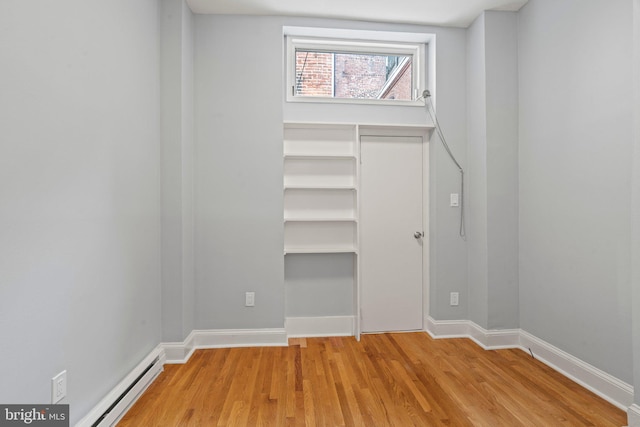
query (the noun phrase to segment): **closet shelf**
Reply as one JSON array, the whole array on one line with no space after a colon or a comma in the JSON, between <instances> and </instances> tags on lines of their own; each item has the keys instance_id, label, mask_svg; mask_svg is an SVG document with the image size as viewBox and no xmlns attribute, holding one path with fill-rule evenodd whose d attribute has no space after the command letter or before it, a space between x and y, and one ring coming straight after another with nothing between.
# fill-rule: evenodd
<instances>
[{"instance_id":1,"label":"closet shelf","mask_svg":"<svg viewBox=\"0 0 640 427\"><path fill-rule=\"evenodd\" d=\"M353 217L334 217L336 218L328 217L288 217L284 218L284 222L343 222L357 222L357 219Z\"/></svg>"},{"instance_id":2,"label":"closet shelf","mask_svg":"<svg viewBox=\"0 0 640 427\"><path fill-rule=\"evenodd\" d=\"M321 155L309 154L301 155L303 154L298 155L290 154L285 154L283 159L290 160L355 160L355 155Z\"/></svg>"},{"instance_id":3,"label":"closet shelf","mask_svg":"<svg viewBox=\"0 0 640 427\"><path fill-rule=\"evenodd\" d=\"M353 185L312 185L285 185L283 190L356 190L356 187Z\"/></svg>"},{"instance_id":4,"label":"closet shelf","mask_svg":"<svg viewBox=\"0 0 640 427\"><path fill-rule=\"evenodd\" d=\"M352 253L357 254L357 251L355 247L348 247L343 248L333 247L308 248L300 247L293 247L291 248L285 248L284 255L291 254L317 254L340 253Z\"/></svg>"}]
</instances>

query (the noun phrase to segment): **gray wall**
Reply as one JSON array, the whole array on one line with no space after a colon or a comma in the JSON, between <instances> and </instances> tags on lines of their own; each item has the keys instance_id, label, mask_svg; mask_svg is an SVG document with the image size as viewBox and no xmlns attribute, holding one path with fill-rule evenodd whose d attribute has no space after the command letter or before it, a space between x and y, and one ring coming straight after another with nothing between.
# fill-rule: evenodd
<instances>
[{"instance_id":1,"label":"gray wall","mask_svg":"<svg viewBox=\"0 0 640 427\"><path fill-rule=\"evenodd\" d=\"M618 0L605 2L594 0L531 0L519 13L520 126L519 157L520 320L522 329L627 382L632 383L630 256L630 214L632 134L632 1Z\"/></svg>"},{"instance_id":2,"label":"gray wall","mask_svg":"<svg viewBox=\"0 0 640 427\"><path fill-rule=\"evenodd\" d=\"M160 186L159 147L158 12L155 0L71 1L60 2L8 0L0 3L0 94L0 272L0 335L3 341L0 351L0 377L4 378L0 393L1 403L50 403L51 377L65 369L68 373L68 397L62 401L71 405L71 425L81 418L160 342Z\"/></svg>"},{"instance_id":3,"label":"gray wall","mask_svg":"<svg viewBox=\"0 0 640 427\"><path fill-rule=\"evenodd\" d=\"M467 194L465 200L468 204L466 223L467 227L468 255L468 287L469 291L468 318L483 327L487 328L488 310L488 278L487 205L487 79L485 45L485 15L481 14L467 30L467 85L468 143L467 148L468 164L466 172L467 176Z\"/></svg>"},{"instance_id":4,"label":"gray wall","mask_svg":"<svg viewBox=\"0 0 640 427\"><path fill-rule=\"evenodd\" d=\"M182 178L182 246L183 250L182 291L182 336L186 337L195 327L195 208L194 190L195 182L194 176L195 166L194 103L194 17L185 0L181 0L182 8L182 76L181 80L182 94L182 116L181 137L183 144L181 156Z\"/></svg>"},{"instance_id":5,"label":"gray wall","mask_svg":"<svg viewBox=\"0 0 640 427\"><path fill-rule=\"evenodd\" d=\"M280 19L264 17L208 16L200 15L196 17L195 64L196 158L195 186L196 208L196 327L200 329L235 328L282 328L284 324L283 208L282 109L282 30ZM244 307L245 291L255 291L255 307Z\"/></svg>"},{"instance_id":6,"label":"gray wall","mask_svg":"<svg viewBox=\"0 0 640 427\"><path fill-rule=\"evenodd\" d=\"M459 172L446 153L438 136L433 134L430 143L430 168L429 172L430 188L429 214L430 254L429 268L430 276L429 315L438 320L446 320L467 318L467 244L459 235L459 208L449 207L449 194L459 192ZM439 28L428 28L436 34L436 106L438 118L448 144L461 165L466 166L467 158L466 148L467 126L466 101L467 92L466 71L466 31L461 29ZM456 307L449 305L449 292L460 292L460 305Z\"/></svg>"},{"instance_id":7,"label":"gray wall","mask_svg":"<svg viewBox=\"0 0 640 427\"><path fill-rule=\"evenodd\" d=\"M353 254L288 254L285 261L285 298L286 304L285 317L350 316L354 314L354 266L355 260Z\"/></svg>"},{"instance_id":8,"label":"gray wall","mask_svg":"<svg viewBox=\"0 0 640 427\"><path fill-rule=\"evenodd\" d=\"M518 125L517 15L512 12L496 12L488 11L477 18L468 31L468 113L469 117L468 148L469 165L467 178L469 207L468 212L469 319L488 329L501 329L518 327L518 198Z\"/></svg>"},{"instance_id":9,"label":"gray wall","mask_svg":"<svg viewBox=\"0 0 640 427\"><path fill-rule=\"evenodd\" d=\"M162 202L162 316L163 341L182 341L194 328L195 313L194 242L194 202L193 198L194 178L193 95L193 15L184 0L161 0L160 5L161 86Z\"/></svg>"},{"instance_id":10,"label":"gray wall","mask_svg":"<svg viewBox=\"0 0 640 427\"><path fill-rule=\"evenodd\" d=\"M632 258L631 262L632 268L632 304L633 316L632 331L634 370L634 382L635 390L634 401L636 405L640 405L640 382L640 0L634 0L634 40L633 44L634 60L634 66L633 70L634 80L634 142L632 192L632 198L633 202L632 211Z\"/></svg>"},{"instance_id":11,"label":"gray wall","mask_svg":"<svg viewBox=\"0 0 640 427\"><path fill-rule=\"evenodd\" d=\"M517 13L488 11L485 15L487 130L487 203L488 311L487 328L492 329L515 328L519 326L518 273L518 81Z\"/></svg>"}]
</instances>

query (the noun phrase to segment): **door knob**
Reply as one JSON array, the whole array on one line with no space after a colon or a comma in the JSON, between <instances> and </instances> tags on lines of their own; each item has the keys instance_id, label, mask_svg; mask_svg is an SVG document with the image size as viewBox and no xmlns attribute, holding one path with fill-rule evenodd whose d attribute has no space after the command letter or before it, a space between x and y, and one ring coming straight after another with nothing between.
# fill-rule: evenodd
<instances>
[{"instance_id":1,"label":"door knob","mask_svg":"<svg viewBox=\"0 0 640 427\"><path fill-rule=\"evenodd\" d=\"M424 233L418 231L414 233L414 238L419 239L424 236Z\"/></svg>"}]
</instances>

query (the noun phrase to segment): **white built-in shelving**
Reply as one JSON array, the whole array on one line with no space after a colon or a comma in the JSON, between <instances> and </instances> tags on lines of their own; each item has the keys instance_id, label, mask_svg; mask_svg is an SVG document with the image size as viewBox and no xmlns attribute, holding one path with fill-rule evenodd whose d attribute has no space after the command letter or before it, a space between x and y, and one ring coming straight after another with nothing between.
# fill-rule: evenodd
<instances>
[{"instance_id":1,"label":"white built-in shelving","mask_svg":"<svg viewBox=\"0 0 640 427\"><path fill-rule=\"evenodd\" d=\"M284 127L284 250L285 254L296 253L357 253L357 130L355 125L286 123Z\"/></svg>"}]
</instances>

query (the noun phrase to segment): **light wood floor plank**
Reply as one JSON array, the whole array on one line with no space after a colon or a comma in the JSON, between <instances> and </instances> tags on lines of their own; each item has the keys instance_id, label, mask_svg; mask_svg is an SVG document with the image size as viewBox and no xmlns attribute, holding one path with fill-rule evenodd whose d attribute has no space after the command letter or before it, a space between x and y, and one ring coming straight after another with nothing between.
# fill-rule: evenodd
<instances>
[{"instance_id":1,"label":"light wood floor plank","mask_svg":"<svg viewBox=\"0 0 640 427\"><path fill-rule=\"evenodd\" d=\"M467 339L434 340L424 333L364 335L359 343L352 337L291 339L288 347L276 347L197 350L186 365L169 365L119 423L118 427L228 426L321 427L406 426L575 426L620 427L626 423L625 413L520 350L485 351Z\"/></svg>"}]
</instances>

